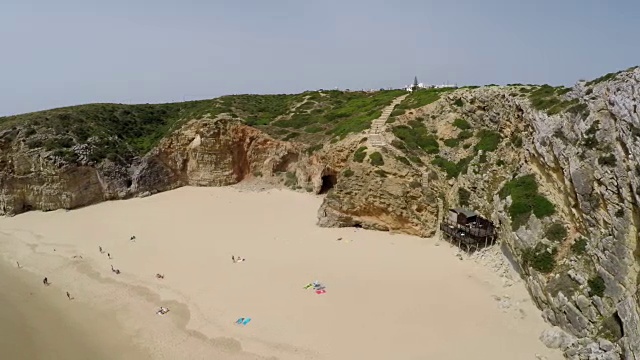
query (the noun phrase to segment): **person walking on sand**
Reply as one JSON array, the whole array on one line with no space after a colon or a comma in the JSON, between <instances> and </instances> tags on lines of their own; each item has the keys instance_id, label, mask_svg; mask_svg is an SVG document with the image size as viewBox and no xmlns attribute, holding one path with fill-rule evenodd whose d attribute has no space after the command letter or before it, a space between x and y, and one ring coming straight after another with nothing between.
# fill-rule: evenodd
<instances>
[{"instance_id":1,"label":"person walking on sand","mask_svg":"<svg viewBox=\"0 0 640 360\"><path fill-rule=\"evenodd\" d=\"M104 252L101 246L99 246L99 251L101 254L104 253Z\"/></svg>"},{"instance_id":2,"label":"person walking on sand","mask_svg":"<svg viewBox=\"0 0 640 360\"><path fill-rule=\"evenodd\" d=\"M232 255L232 262L235 263L236 262L235 257L236 256Z\"/></svg>"},{"instance_id":3,"label":"person walking on sand","mask_svg":"<svg viewBox=\"0 0 640 360\"><path fill-rule=\"evenodd\" d=\"M46 286L50 285L49 284L48 279L46 276L43 280L43 284Z\"/></svg>"},{"instance_id":4,"label":"person walking on sand","mask_svg":"<svg viewBox=\"0 0 640 360\"><path fill-rule=\"evenodd\" d=\"M107 253L109 259L111 259L111 257L110 253Z\"/></svg>"},{"instance_id":5,"label":"person walking on sand","mask_svg":"<svg viewBox=\"0 0 640 360\"><path fill-rule=\"evenodd\" d=\"M69 300L73 300L72 299L69 292L67 290L66 294Z\"/></svg>"}]
</instances>

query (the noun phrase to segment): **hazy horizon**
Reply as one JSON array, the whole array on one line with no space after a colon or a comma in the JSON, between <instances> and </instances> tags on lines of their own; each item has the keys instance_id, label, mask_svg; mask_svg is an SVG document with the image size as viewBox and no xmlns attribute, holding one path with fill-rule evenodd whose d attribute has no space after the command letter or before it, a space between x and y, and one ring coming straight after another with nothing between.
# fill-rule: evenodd
<instances>
[{"instance_id":1,"label":"hazy horizon","mask_svg":"<svg viewBox=\"0 0 640 360\"><path fill-rule=\"evenodd\" d=\"M640 16L640 2L618 1L616 6L594 0L542 1L518 4L504 0L443 2L407 0L393 4L380 1L334 1L307 3L285 0L267 2L253 1L193 1L157 0L151 7L138 0L105 2L70 0L54 2L24 0L0 5L0 45L4 55L0 59L0 116L87 103L158 103L212 98L227 94L252 93L295 93L322 88L359 89L398 87L411 83L414 77L428 84L455 83L465 85L524 83L572 85L580 79L590 79L640 64L640 48L633 46L640 32L635 24Z\"/></svg>"}]
</instances>

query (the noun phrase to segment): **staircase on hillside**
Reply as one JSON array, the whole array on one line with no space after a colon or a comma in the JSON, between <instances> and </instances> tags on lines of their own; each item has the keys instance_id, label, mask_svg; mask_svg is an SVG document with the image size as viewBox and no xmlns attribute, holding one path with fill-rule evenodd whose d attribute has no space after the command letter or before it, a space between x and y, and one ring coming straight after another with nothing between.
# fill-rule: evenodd
<instances>
[{"instance_id":1,"label":"staircase on hillside","mask_svg":"<svg viewBox=\"0 0 640 360\"><path fill-rule=\"evenodd\" d=\"M428 174L426 172L422 172L422 185L424 188L428 188L429 179L428 178Z\"/></svg>"},{"instance_id":2,"label":"staircase on hillside","mask_svg":"<svg viewBox=\"0 0 640 360\"><path fill-rule=\"evenodd\" d=\"M373 120L369 132L368 141L371 146L376 147L381 147L386 145L383 136L381 135L382 129L390 116L391 113L396 106L405 99L408 94L399 97L393 100L391 104L384 108L379 118Z\"/></svg>"}]
</instances>

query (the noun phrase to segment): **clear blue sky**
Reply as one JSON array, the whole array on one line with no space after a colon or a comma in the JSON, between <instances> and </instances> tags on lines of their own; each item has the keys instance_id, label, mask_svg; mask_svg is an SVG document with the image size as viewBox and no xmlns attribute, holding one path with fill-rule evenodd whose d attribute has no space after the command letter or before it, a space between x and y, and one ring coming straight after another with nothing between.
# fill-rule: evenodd
<instances>
[{"instance_id":1,"label":"clear blue sky","mask_svg":"<svg viewBox=\"0 0 640 360\"><path fill-rule=\"evenodd\" d=\"M90 102L161 102L200 99L235 93L290 93L319 88L375 88L410 84L415 74L422 82L470 84L543 83L572 85L580 78L591 78L640 64L640 2L631 0L535 0L528 1L500 0L402 0L392 1L364 0L198 0L0 0L0 115L5 115Z\"/></svg>"}]
</instances>

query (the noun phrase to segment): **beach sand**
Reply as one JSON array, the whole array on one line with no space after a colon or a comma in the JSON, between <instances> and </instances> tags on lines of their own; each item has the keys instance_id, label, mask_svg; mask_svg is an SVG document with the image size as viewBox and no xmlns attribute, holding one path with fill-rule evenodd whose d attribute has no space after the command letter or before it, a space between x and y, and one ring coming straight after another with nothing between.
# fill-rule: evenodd
<instances>
[{"instance_id":1,"label":"beach sand","mask_svg":"<svg viewBox=\"0 0 640 360\"><path fill-rule=\"evenodd\" d=\"M520 280L508 288L493 270L470 259L460 260L446 242L407 236L349 228L329 229L316 227L316 212L323 198L285 190L248 191L235 187L213 188L186 187L145 198L110 202L72 211L32 212L0 220L0 254L11 268L2 270L2 278L11 273L11 283L3 283L3 289L16 289L7 307L23 309L22 316L40 324L39 313L52 316L38 333L49 341L36 349L40 354L67 350L72 344L55 340L76 336L58 330L64 321L97 343L88 343L83 353L95 348L96 358L127 359L351 359L450 359L535 360L538 354L550 360L562 359L561 353L547 349L537 338L547 328ZM22 328L13 336L28 339L14 342L27 354L32 328ZM31 314L27 302L37 298L39 304L50 304L51 310ZM326 293L319 295L302 287L317 279L326 286ZM34 294L18 290L23 282L33 282ZM233 323L239 316L253 319L246 327ZM23 358L74 359L63 355L43 357L32 355ZM4 333L11 330L12 323L3 321L0 330ZM155 313L161 305L171 310L162 317ZM246 258L243 263L232 263L232 254ZM509 297L509 308L495 299ZM46 275L52 284L45 288L41 282ZM68 301L64 292L69 291L76 299ZM111 265L122 271L118 276L111 271ZM164 279L155 279L156 272L166 275ZM13 324L27 321L14 318ZM16 269L16 260L24 266ZM101 245L106 254L98 253Z\"/></svg>"},{"instance_id":2,"label":"beach sand","mask_svg":"<svg viewBox=\"0 0 640 360\"><path fill-rule=\"evenodd\" d=\"M74 303L67 298L64 292L50 291L53 284L46 288L34 275L14 268L9 268L3 262L0 266L0 342L0 358L13 360L56 359L78 360L83 359L113 359L115 354L121 354L121 358L140 359L150 358L141 348L137 347L119 331L119 325L109 314L81 303Z\"/></svg>"}]
</instances>

